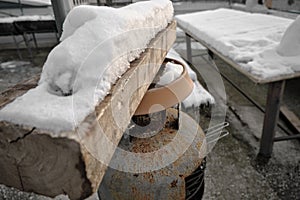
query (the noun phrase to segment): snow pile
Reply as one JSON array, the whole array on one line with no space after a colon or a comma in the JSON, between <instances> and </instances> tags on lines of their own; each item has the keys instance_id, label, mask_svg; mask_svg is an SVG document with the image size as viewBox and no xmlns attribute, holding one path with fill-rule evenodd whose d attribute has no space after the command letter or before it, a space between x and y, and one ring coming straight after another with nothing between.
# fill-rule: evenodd
<instances>
[{"instance_id":1,"label":"snow pile","mask_svg":"<svg viewBox=\"0 0 300 200\"><path fill-rule=\"evenodd\" d=\"M285 56L289 57L298 56L300 55L300 16L298 16L296 20L288 27L282 38L278 47L277 48L277 53L281 55L281 56Z\"/></svg>"},{"instance_id":2,"label":"snow pile","mask_svg":"<svg viewBox=\"0 0 300 200\"><path fill-rule=\"evenodd\" d=\"M174 49L172 49L168 52L167 57L168 58L177 60L180 62L185 66L187 70L189 75L193 81L194 83L194 88L191 94L182 102L183 104L186 108L191 107L196 107L201 105L202 104L213 104L216 102L215 101L211 94L203 88L203 87L199 82L196 74L190 67L181 57Z\"/></svg>"},{"instance_id":3,"label":"snow pile","mask_svg":"<svg viewBox=\"0 0 300 200\"><path fill-rule=\"evenodd\" d=\"M115 8L91 6L79 6L74 8L66 18L63 28L64 30L61 39L61 43L51 51L44 65L39 85L14 101L0 111L0 120L10 121L14 123L34 126L38 128L47 129L56 132L72 130L90 113L93 111L95 106L109 93L111 86L130 66L130 62L139 57L140 53L144 51L151 39L172 20L173 14L173 10L172 3L168 0L152 0L154 1L140 2L124 7L116 9Z\"/></svg>"},{"instance_id":4,"label":"snow pile","mask_svg":"<svg viewBox=\"0 0 300 200\"><path fill-rule=\"evenodd\" d=\"M208 44L216 49L224 55L229 57L241 66L244 70L249 72L255 77L259 79L278 77L282 75L289 75L300 71L300 55L290 56L291 57L282 56L277 53L276 49L284 33L293 20L262 14L255 14L227 9L217 9L217 10L198 12L190 14L180 15L176 16L179 25L193 34L199 39L204 41Z\"/></svg>"}]
</instances>

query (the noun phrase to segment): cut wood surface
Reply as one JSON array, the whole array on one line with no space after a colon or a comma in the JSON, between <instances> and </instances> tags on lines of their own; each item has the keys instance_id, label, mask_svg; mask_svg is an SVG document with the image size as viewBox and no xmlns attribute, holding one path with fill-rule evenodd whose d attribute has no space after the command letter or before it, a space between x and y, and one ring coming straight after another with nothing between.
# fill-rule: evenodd
<instances>
[{"instance_id":1,"label":"cut wood surface","mask_svg":"<svg viewBox=\"0 0 300 200\"><path fill-rule=\"evenodd\" d=\"M130 121L131 117L135 111L159 69L161 64L176 38L176 23L174 20L169 26L158 34L150 43L146 51L142 54L140 58L131 63L131 67L117 82L112 88L110 94L96 107L94 112L87 116L83 122L77 127L75 131L63 132L56 134L49 131L37 129L34 127L23 126L9 123L4 121L0 122L0 183L17 188L24 191L33 192L52 197L61 194L66 194L72 199L83 199L91 195L96 192L106 170L108 164L122 136ZM38 77L3 92L0 98L0 109L30 89L36 86Z\"/></svg>"}]
</instances>

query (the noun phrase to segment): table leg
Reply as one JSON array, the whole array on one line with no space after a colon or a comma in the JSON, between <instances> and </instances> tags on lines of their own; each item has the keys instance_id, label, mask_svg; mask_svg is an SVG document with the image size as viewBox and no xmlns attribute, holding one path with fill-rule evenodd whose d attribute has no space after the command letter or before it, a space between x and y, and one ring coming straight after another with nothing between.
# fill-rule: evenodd
<instances>
[{"instance_id":1,"label":"table leg","mask_svg":"<svg viewBox=\"0 0 300 200\"><path fill-rule=\"evenodd\" d=\"M265 113L264 120L262 135L260 145L259 155L263 156L268 158L271 157L273 146L273 141L275 133L275 128L276 128L279 115L280 105L283 94L285 83L284 79L283 81L274 82L269 84Z\"/></svg>"},{"instance_id":2,"label":"table leg","mask_svg":"<svg viewBox=\"0 0 300 200\"><path fill-rule=\"evenodd\" d=\"M215 55L209 48L208 50L208 54L211 59L214 60L215 56Z\"/></svg>"},{"instance_id":3,"label":"table leg","mask_svg":"<svg viewBox=\"0 0 300 200\"><path fill-rule=\"evenodd\" d=\"M186 32L185 36L186 34L186 40L187 54L187 59L189 63L192 63L192 53L191 42L191 38Z\"/></svg>"}]
</instances>

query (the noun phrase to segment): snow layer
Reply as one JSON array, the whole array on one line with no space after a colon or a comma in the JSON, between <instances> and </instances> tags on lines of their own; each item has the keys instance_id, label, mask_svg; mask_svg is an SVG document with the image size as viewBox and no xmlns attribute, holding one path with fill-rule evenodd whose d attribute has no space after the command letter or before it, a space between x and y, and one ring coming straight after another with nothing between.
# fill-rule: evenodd
<instances>
[{"instance_id":1,"label":"snow layer","mask_svg":"<svg viewBox=\"0 0 300 200\"><path fill-rule=\"evenodd\" d=\"M54 20L54 17L51 15L26 15L24 16L12 17L8 17L0 18L0 23L11 23L15 21L43 21Z\"/></svg>"},{"instance_id":2,"label":"snow layer","mask_svg":"<svg viewBox=\"0 0 300 200\"><path fill-rule=\"evenodd\" d=\"M6 61L8 62L4 62L0 64L0 68L5 69L10 69L18 67L23 67L27 65L30 65L30 62L24 61Z\"/></svg>"},{"instance_id":3,"label":"snow layer","mask_svg":"<svg viewBox=\"0 0 300 200\"><path fill-rule=\"evenodd\" d=\"M176 16L177 21L182 27L195 35L213 47L239 64L243 70L247 71L255 77L260 79L269 78L292 74L300 71L300 55L290 56L283 56L277 53L276 49L280 42L283 35L293 20L262 14L255 14L227 9L217 9L217 10L198 12L190 14L180 15ZM290 35L300 36L296 28L291 31L297 31Z\"/></svg>"},{"instance_id":4,"label":"snow layer","mask_svg":"<svg viewBox=\"0 0 300 200\"><path fill-rule=\"evenodd\" d=\"M31 5L42 6L47 5L51 5L51 0L20 0L20 2L23 4ZM15 3L19 3L19 1L19 0L1 0L3 1Z\"/></svg>"},{"instance_id":5,"label":"snow layer","mask_svg":"<svg viewBox=\"0 0 300 200\"><path fill-rule=\"evenodd\" d=\"M151 39L173 19L173 10L172 3L168 0L151 0L153 1L140 2L124 7L116 9L107 7L85 6L79 6L74 8L68 15L63 26L64 30L61 39L61 43L51 51L44 65L39 85L14 101L0 111L0 120L8 121L19 124L28 125L57 132L73 130L87 115L93 111L95 106L109 93L111 86L130 66L130 62L139 57L140 53L144 51Z\"/></svg>"},{"instance_id":6,"label":"snow layer","mask_svg":"<svg viewBox=\"0 0 300 200\"><path fill-rule=\"evenodd\" d=\"M181 57L174 49L172 49L168 52L167 56L168 58L175 59L179 61L185 66L187 70L189 75L193 81L194 83L194 88L191 94L182 102L183 104L186 108L191 107L196 107L201 105L202 104L214 104L215 102L214 98L213 97L209 92L205 90L201 84L199 82L196 74L190 67Z\"/></svg>"}]
</instances>

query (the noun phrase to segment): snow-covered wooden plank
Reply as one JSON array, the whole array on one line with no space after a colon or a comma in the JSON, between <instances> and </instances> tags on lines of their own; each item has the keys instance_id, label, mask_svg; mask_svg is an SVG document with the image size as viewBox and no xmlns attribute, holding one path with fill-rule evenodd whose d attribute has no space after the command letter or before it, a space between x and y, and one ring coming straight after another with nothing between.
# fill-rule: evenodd
<instances>
[{"instance_id":1,"label":"snow-covered wooden plank","mask_svg":"<svg viewBox=\"0 0 300 200\"><path fill-rule=\"evenodd\" d=\"M162 63L167 52L171 47L176 38L175 29L177 24L173 21L151 41L146 51L142 54L140 58L131 63L131 67L117 82L112 88L110 94L96 107L94 112L87 116L83 122L73 131L56 133L27 126L22 126L2 121L0 123L0 183L26 191L30 191L52 197L61 194L67 194L72 199L82 199L96 192L104 174L108 164L122 135L128 124L134 112ZM38 79L34 79L22 85L22 83L12 91L6 91L6 95L2 96L0 100L0 106L3 107L17 97L21 95L36 84ZM111 143L105 143L105 138L109 139ZM104 163L98 160L100 157L104 159ZM116 120L116 115L118 116L120 121ZM115 113L112 108L117 108Z\"/></svg>"}]
</instances>

